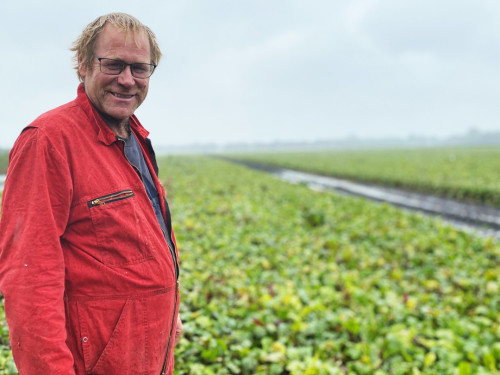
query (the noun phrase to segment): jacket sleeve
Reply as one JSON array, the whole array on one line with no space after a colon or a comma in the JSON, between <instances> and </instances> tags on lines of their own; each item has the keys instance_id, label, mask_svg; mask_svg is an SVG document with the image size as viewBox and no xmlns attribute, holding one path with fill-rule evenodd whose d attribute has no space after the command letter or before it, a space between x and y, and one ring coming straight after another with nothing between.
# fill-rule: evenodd
<instances>
[{"instance_id":1,"label":"jacket sleeve","mask_svg":"<svg viewBox=\"0 0 500 375\"><path fill-rule=\"evenodd\" d=\"M68 375L75 374L72 355L66 344L65 310L64 303L65 265L60 238L63 234L68 220L72 194L71 176L67 161L44 134L41 128L27 128L19 137L10 154L9 166L2 199L0 227L0 290L4 296L6 317L9 328L13 355L20 374L26 375L37 374Z\"/></svg>"}]
</instances>

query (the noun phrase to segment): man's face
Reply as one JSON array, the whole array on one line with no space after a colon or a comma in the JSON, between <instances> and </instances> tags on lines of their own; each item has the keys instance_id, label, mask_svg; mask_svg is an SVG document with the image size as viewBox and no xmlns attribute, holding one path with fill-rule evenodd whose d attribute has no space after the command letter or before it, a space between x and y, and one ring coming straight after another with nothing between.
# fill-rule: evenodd
<instances>
[{"instance_id":1,"label":"man's face","mask_svg":"<svg viewBox=\"0 0 500 375\"><path fill-rule=\"evenodd\" d=\"M108 123L119 124L125 123L145 99L148 91L149 78L141 79L133 77L129 65L118 75L107 75L100 71L98 59L94 59L94 65L90 69L80 63L79 70L84 80L85 91L90 100ZM151 63L149 40L143 31L136 35L131 32L124 32L109 24L104 27L96 42L95 56L102 58L118 59L128 63Z\"/></svg>"}]
</instances>

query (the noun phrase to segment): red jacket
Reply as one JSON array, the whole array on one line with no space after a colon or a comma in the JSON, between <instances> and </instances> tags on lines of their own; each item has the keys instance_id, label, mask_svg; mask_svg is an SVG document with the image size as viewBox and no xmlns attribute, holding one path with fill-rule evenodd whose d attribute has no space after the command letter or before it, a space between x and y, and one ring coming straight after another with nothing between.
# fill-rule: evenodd
<instances>
[{"instance_id":1,"label":"red jacket","mask_svg":"<svg viewBox=\"0 0 500 375\"><path fill-rule=\"evenodd\" d=\"M122 144L95 111L80 84L77 99L39 117L23 131L10 153L10 162L3 194L0 225L0 290L4 296L13 354L21 375L36 374L51 374L159 375L166 364L166 375L173 372L173 347L178 310L177 254L173 232L170 237L173 245L169 247L155 215L141 179L125 158ZM160 196L165 198L165 192L156 176L154 155L146 138L148 133L134 116L131 120L131 129L139 141ZM171 229L166 199L162 199L164 218Z\"/></svg>"}]
</instances>

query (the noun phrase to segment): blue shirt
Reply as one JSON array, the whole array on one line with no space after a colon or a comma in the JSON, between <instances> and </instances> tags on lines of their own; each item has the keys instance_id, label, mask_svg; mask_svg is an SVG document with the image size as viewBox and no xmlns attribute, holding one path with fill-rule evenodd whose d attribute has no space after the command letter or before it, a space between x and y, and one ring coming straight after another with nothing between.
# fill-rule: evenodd
<instances>
[{"instance_id":1,"label":"blue shirt","mask_svg":"<svg viewBox=\"0 0 500 375\"><path fill-rule=\"evenodd\" d=\"M129 162L136 170L139 174L142 180L158 221L165 236L168 234L160 203L160 199L152 177L151 175L140 146L136 138L132 132L129 137L125 139L120 137L116 138L124 142L124 152L126 157Z\"/></svg>"}]
</instances>

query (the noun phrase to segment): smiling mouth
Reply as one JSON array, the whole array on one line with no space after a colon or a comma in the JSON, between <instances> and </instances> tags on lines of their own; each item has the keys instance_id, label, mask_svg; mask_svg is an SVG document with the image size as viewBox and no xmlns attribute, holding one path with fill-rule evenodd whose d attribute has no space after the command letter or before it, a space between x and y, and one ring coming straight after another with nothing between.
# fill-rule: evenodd
<instances>
[{"instance_id":1,"label":"smiling mouth","mask_svg":"<svg viewBox=\"0 0 500 375\"><path fill-rule=\"evenodd\" d=\"M119 98L128 99L132 98L135 95L124 95L112 92L110 93L115 97Z\"/></svg>"}]
</instances>

